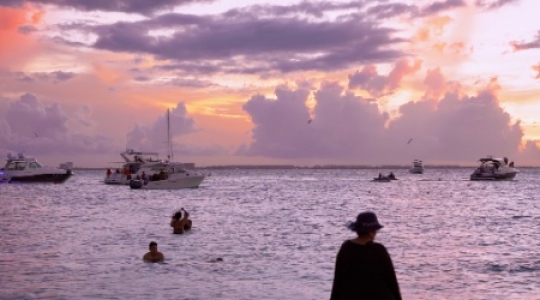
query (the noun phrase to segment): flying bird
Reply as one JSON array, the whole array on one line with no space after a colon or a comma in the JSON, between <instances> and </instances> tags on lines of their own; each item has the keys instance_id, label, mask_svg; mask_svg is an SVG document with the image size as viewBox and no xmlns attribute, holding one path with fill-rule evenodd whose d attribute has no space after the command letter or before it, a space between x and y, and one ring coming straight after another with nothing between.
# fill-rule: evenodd
<instances>
[{"instance_id":1,"label":"flying bird","mask_svg":"<svg viewBox=\"0 0 540 300\"><path fill-rule=\"evenodd\" d=\"M36 139L38 136L36 132L35 135Z\"/></svg>"},{"instance_id":2,"label":"flying bird","mask_svg":"<svg viewBox=\"0 0 540 300\"><path fill-rule=\"evenodd\" d=\"M308 122L309 125L312 121L312 119L309 119Z\"/></svg>"},{"instance_id":3,"label":"flying bird","mask_svg":"<svg viewBox=\"0 0 540 300\"><path fill-rule=\"evenodd\" d=\"M413 138L410 138L407 143L408 144L410 144L412 142Z\"/></svg>"}]
</instances>

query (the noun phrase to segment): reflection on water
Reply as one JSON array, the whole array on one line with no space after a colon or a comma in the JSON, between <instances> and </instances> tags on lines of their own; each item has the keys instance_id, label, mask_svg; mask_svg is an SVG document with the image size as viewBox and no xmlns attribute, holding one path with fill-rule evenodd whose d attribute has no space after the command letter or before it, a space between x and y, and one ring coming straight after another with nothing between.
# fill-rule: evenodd
<instances>
[{"instance_id":1,"label":"reflection on water","mask_svg":"<svg viewBox=\"0 0 540 300\"><path fill-rule=\"evenodd\" d=\"M538 299L540 263L537 253L540 246L538 187L540 169L524 169L513 182L474 182L466 180L471 169L428 169L424 175L409 175L406 170L392 170L400 180L390 183L370 182L379 170L299 170L215 170L199 189L172 191L144 191L101 184L102 172L82 171L63 185L0 185L0 213L2 249L0 253L0 299L324 299L329 297L336 253L343 240L354 236L343 227L361 210L374 210L385 227L376 238L390 249L404 299ZM183 235L173 235L169 223L171 214L181 206L189 211L194 223L191 231ZM155 240L166 257L165 264L145 264L141 259L151 240ZM211 262L220 256L224 262Z\"/></svg>"}]
</instances>

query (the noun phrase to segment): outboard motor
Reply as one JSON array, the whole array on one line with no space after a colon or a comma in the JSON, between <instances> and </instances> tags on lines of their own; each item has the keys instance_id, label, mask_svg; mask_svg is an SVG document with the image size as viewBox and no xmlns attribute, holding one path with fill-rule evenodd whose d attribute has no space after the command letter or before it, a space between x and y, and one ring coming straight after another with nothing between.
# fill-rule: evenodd
<instances>
[{"instance_id":1,"label":"outboard motor","mask_svg":"<svg viewBox=\"0 0 540 300\"><path fill-rule=\"evenodd\" d=\"M134 189L138 189L142 188L143 184L144 183L140 180L131 180L129 184L130 186L130 188Z\"/></svg>"}]
</instances>

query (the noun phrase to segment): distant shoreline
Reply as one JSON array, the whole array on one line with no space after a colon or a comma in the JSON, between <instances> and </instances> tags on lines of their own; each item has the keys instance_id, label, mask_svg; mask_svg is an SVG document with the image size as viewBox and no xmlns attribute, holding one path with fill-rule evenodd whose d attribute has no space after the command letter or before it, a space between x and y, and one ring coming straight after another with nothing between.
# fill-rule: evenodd
<instances>
[{"instance_id":1,"label":"distant shoreline","mask_svg":"<svg viewBox=\"0 0 540 300\"><path fill-rule=\"evenodd\" d=\"M306 166L284 165L214 165L216 166L194 167L188 169L210 169L214 170L243 169L409 169L411 166L397 165L381 165L377 166L361 165L324 165ZM450 165L424 165L424 169L457 169L464 168L468 169L472 168L476 168L476 166ZM109 167L88 168L82 167L75 167L74 170L105 170ZM518 169L539 168L538 166L517 166Z\"/></svg>"}]
</instances>

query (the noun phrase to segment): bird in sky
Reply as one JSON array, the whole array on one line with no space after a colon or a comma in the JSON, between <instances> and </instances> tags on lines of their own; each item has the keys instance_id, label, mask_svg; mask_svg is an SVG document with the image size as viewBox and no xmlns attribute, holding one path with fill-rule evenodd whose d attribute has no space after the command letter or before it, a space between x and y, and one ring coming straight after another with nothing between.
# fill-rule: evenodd
<instances>
[{"instance_id":1,"label":"bird in sky","mask_svg":"<svg viewBox=\"0 0 540 300\"><path fill-rule=\"evenodd\" d=\"M412 142L413 138L410 138L407 143L408 144L410 144Z\"/></svg>"},{"instance_id":2,"label":"bird in sky","mask_svg":"<svg viewBox=\"0 0 540 300\"><path fill-rule=\"evenodd\" d=\"M308 122L309 125L312 121L312 119L309 119Z\"/></svg>"}]
</instances>

